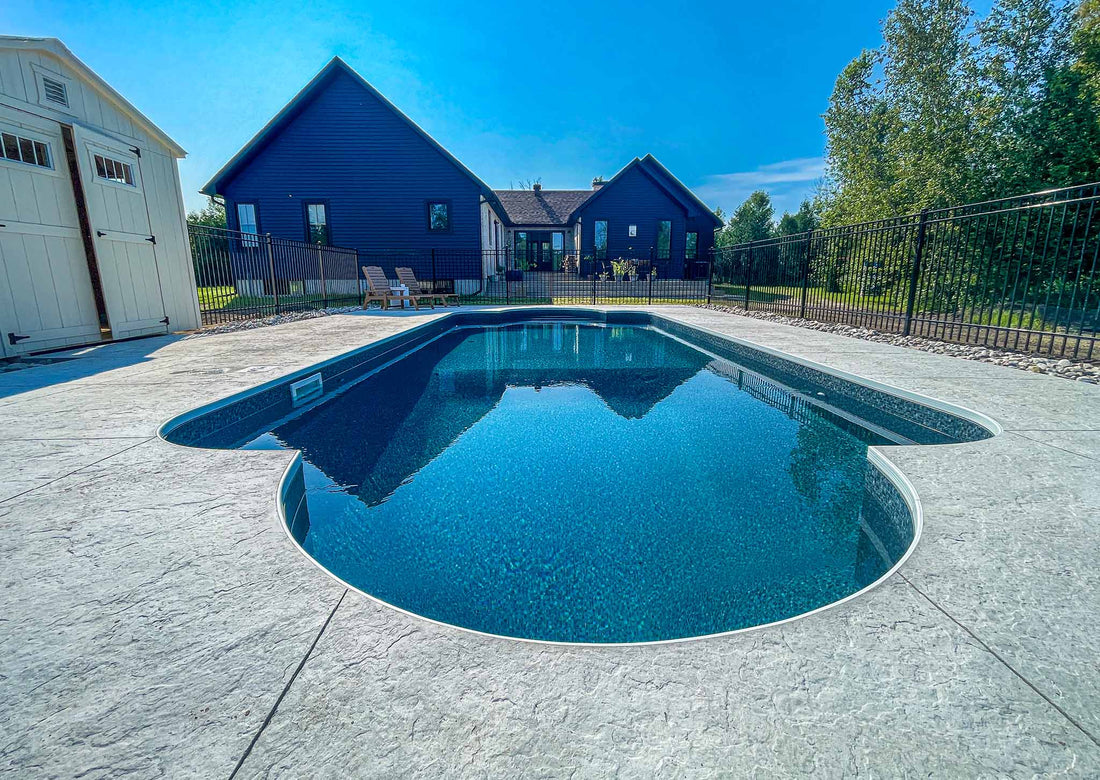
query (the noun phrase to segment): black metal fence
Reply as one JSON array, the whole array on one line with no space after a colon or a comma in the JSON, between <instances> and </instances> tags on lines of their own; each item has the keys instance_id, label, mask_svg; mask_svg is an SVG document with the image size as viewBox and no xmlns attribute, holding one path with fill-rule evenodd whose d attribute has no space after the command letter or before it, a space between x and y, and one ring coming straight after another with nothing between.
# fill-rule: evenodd
<instances>
[{"instance_id":1,"label":"black metal fence","mask_svg":"<svg viewBox=\"0 0 1100 780\"><path fill-rule=\"evenodd\" d=\"M1100 321L1100 183L839 227L719 248L714 261L712 300L793 316L957 342L1005 348L1073 359L1099 359L1098 332Z\"/></svg>"},{"instance_id":2,"label":"black metal fence","mask_svg":"<svg viewBox=\"0 0 1100 780\"><path fill-rule=\"evenodd\" d=\"M188 224L188 231L195 272L200 309L204 325L272 315L284 312L355 304L361 300L365 289L358 266L356 250L307 243L193 224Z\"/></svg>"},{"instance_id":3,"label":"black metal fence","mask_svg":"<svg viewBox=\"0 0 1100 780\"><path fill-rule=\"evenodd\" d=\"M510 250L428 250L372 252L312 244L192 224L188 228L204 325L306 309L359 304L368 288L362 267L380 266L395 289L399 289L395 268L410 267L425 291L456 293L467 304L623 304L704 303L709 299L710 260L683 257L656 258L651 255L605 259L559 250L538 261L514 257Z\"/></svg>"}]
</instances>

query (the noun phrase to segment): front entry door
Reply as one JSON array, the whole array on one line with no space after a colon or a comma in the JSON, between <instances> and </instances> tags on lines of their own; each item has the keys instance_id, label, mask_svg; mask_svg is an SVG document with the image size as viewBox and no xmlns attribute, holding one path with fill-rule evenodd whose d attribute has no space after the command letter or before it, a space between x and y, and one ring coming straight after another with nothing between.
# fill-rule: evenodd
<instances>
[{"instance_id":1,"label":"front entry door","mask_svg":"<svg viewBox=\"0 0 1100 780\"><path fill-rule=\"evenodd\" d=\"M168 332L156 254L155 237L151 234L149 213L145 198L140 151L121 142L83 127L76 127L75 131L77 152L106 305L113 336L117 338Z\"/></svg>"}]
</instances>

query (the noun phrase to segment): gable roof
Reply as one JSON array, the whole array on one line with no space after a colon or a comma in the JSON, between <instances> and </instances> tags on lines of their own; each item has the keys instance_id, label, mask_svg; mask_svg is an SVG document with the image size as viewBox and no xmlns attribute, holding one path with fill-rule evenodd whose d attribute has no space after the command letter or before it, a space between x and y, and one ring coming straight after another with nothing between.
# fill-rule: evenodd
<instances>
[{"instance_id":1,"label":"gable roof","mask_svg":"<svg viewBox=\"0 0 1100 780\"><path fill-rule=\"evenodd\" d=\"M708 206L699 198L651 154L647 154L641 161L643 165L647 165L664 177L677 189L688 196L714 223L716 227L722 227L724 223L715 213L713 209Z\"/></svg>"},{"instance_id":2,"label":"gable roof","mask_svg":"<svg viewBox=\"0 0 1100 780\"><path fill-rule=\"evenodd\" d=\"M255 157L269 141L296 117L300 111L326 84L331 77L338 73L346 73L432 146L450 162L477 185L488 201L496 203L496 195L489 187L440 144L339 57L335 55L308 84L304 87L240 150L211 179L199 192L208 195L219 195L219 187L236 173L238 169Z\"/></svg>"},{"instance_id":3,"label":"gable roof","mask_svg":"<svg viewBox=\"0 0 1100 780\"><path fill-rule=\"evenodd\" d=\"M514 225L523 226L564 226L570 223L571 216L578 207L593 194L594 190L497 190L495 193L505 213L506 218Z\"/></svg>"},{"instance_id":4,"label":"gable roof","mask_svg":"<svg viewBox=\"0 0 1100 780\"><path fill-rule=\"evenodd\" d=\"M66 64L116 108L168 148L177 158L186 157L186 151L89 67L73 54L59 39L51 37L35 37L0 35L0 48L28 50L46 52Z\"/></svg>"},{"instance_id":5,"label":"gable roof","mask_svg":"<svg viewBox=\"0 0 1100 780\"><path fill-rule=\"evenodd\" d=\"M716 227L721 227L722 221L697 196L657 161L650 153L643 158L635 158L618 172L599 189L591 193L589 197L575 208L569 219L574 221L580 208L588 206L604 193L609 190L630 171L636 168L652 181L671 198L676 201L687 210L694 206L702 210L704 215L708 216Z\"/></svg>"}]
</instances>

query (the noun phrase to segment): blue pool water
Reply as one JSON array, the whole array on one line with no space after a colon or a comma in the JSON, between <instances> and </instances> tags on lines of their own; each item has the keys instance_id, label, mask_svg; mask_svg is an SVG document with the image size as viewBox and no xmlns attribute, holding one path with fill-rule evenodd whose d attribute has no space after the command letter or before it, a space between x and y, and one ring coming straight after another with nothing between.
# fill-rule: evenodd
<instances>
[{"instance_id":1,"label":"blue pool water","mask_svg":"<svg viewBox=\"0 0 1100 780\"><path fill-rule=\"evenodd\" d=\"M880 578L910 543L868 488L867 446L888 440L770 381L652 329L557 322L454 330L355 385L250 441L245 447L299 449L303 455L309 520L295 523L297 539L318 562L349 583L397 607L446 623L513 637L575 642L637 642L704 635L782 620L839 600Z\"/></svg>"}]
</instances>

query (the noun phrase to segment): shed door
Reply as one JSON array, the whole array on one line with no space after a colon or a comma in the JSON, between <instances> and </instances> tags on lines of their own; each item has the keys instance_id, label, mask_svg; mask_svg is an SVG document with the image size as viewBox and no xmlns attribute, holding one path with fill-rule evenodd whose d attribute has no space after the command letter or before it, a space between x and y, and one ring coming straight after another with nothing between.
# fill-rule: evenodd
<instances>
[{"instance_id":1,"label":"shed door","mask_svg":"<svg viewBox=\"0 0 1100 780\"><path fill-rule=\"evenodd\" d=\"M99 340L100 326L79 226L74 196L59 124L0 106L0 209L0 357L53 347Z\"/></svg>"},{"instance_id":2,"label":"shed door","mask_svg":"<svg viewBox=\"0 0 1100 780\"><path fill-rule=\"evenodd\" d=\"M142 178L140 154L133 147L83 127L75 127L76 143L91 229L94 239L104 296L113 336L117 338L167 332L167 326L155 248Z\"/></svg>"}]
</instances>

